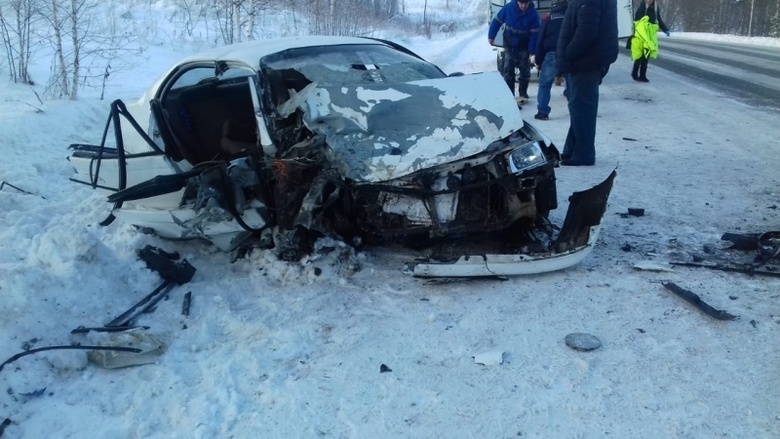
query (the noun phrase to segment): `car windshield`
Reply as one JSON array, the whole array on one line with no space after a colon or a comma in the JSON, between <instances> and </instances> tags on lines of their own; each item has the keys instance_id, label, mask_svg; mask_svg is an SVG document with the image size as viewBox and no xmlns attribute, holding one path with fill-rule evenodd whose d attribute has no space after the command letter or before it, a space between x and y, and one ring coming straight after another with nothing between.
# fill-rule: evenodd
<instances>
[{"instance_id":1,"label":"car windshield","mask_svg":"<svg viewBox=\"0 0 780 439\"><path fill-rule=\"evenodd\" d=\"M296 70L309 81L324 86L386 83L390 84L445 77L444 73L433 65L413 56L383 45L368 44L360 45L323 46L292 49L264 57L260 63L267 69L282 71Z\"/></svg>"}]
</instances>

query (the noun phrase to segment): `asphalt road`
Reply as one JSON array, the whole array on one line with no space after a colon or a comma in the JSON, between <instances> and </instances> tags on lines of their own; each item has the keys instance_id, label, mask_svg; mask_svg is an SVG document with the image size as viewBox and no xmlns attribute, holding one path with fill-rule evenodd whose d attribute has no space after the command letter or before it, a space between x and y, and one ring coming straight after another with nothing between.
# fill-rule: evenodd
<instances>
[{"instance_id":1,"label":"asphalt road","mask_svg":"<svg viewBox=\"0 0 780 439\"><path fill-rule=\"evenodd\" d=\"M763 106L780 108L780 48L686 39L659 35L659 57L650 61L653 66L669 70L692 79L698 83L718 90L725 94L745 102L753 106ZM629 56L629 52L624 49L622 53Z\"/></svg>"}]
</instances>

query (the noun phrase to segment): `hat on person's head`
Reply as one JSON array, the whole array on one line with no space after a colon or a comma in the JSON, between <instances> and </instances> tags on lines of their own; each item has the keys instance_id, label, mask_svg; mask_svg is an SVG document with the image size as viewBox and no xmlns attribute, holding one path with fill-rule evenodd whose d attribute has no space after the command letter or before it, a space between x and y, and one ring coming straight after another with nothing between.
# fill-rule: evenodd
<instances>
[{"instance_id":1,"label":"hat on person's head","mask_svg":"<svg viewBox=\"0 0 780 439\"><path fill-rule=\"evenodd\" d=\"M530 0L517 0L519 4L520 3L528 3L532 1Z\"/></svg>"}]
</instances>

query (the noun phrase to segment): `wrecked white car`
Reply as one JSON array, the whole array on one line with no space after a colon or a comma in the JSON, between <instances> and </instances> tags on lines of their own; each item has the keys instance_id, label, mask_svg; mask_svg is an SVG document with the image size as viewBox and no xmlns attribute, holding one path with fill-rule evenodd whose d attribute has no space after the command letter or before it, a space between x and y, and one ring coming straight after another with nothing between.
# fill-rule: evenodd
<instances>
[{"instance_id":1,"label":"wrecked white car","mask_svg":"<svg viewBox=\"0 0 780 439\"><path fill-rule=\"evenodd\" d=\"M75 144L69 159L76 171L73 180L112 192L107 199L115 205L104 226L117 218L168 239L205 239L227 252L258 245L273 248L280 258L294 261L309 253L318 237L332 237L355 247L385 246L410 250L409 271L418 276L460 276L507 275L553 271L578 263L589 251L596 238L615 173L597 187L574 194L562 229L550 224L547 214L558 206L554 171L560 155L550 140L523 119L502 78L495 72L448 75L400 45L376 39L335 37L305 37L260 41L218 48L186 59L175 65L138 100L130 104L114 101L100 145Z\"/></svg>"}]
</instances>

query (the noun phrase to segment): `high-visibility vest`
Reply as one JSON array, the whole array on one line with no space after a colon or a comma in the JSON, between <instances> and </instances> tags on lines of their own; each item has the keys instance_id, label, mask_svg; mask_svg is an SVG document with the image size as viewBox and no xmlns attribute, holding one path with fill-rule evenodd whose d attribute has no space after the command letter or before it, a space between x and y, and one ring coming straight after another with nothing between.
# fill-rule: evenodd
<instances>
[{"instance_id":1,"label":"high-visibility vest","mask_svg":"<svg viewBox=\"0 0 780 439\"><path fill-rule=\"evenodd\" d=\"M659 28L658 24L649 23L649 17L646 15L639 20L634 22L634 33L631 39L631 52L632 60L637 60L643 56L648 59L653 59L657 58L658 52L658 48L657 33Z\"/></svg>"}]
</instances>

